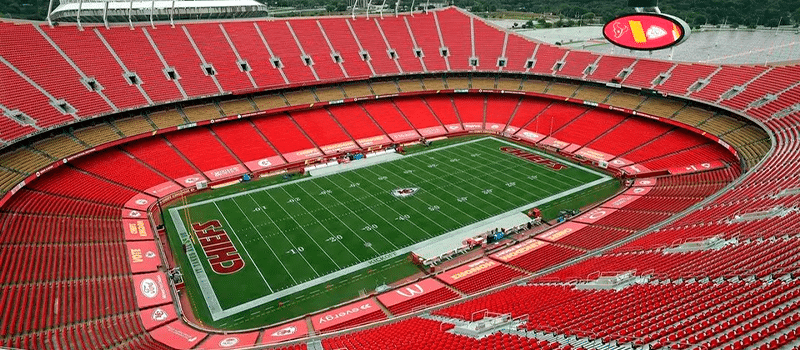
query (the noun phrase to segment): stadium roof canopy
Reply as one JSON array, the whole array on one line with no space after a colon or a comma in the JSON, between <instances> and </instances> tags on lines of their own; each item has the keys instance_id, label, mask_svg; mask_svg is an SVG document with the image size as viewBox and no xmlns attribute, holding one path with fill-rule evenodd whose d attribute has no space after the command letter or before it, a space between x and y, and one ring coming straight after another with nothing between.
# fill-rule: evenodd
<instances>
[{"instance_id":1,"label":"stadium roof canopy","mask_svg":"<svg viewBox=\"0 0 800 350\"><path fill-rule=\"evenodd\" d=\"M262 17L267 15L267 6L252 0L165 0L133 1L113 0L60 0L60 5L49 14L48 20L53 21L109 23L110 22L133 22L156 21L179 19L208 19L254 17Z\"/></svg>"}]
</instances>

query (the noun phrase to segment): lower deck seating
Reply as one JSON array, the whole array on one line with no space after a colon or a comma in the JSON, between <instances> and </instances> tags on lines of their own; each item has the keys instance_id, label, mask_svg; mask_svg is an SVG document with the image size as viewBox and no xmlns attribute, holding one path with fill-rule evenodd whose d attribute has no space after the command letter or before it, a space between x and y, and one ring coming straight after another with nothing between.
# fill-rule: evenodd
<instances>
[{"instance_id":1,"label":"lower deck seating","mask_svg":"<svg viewBox=\"0 0 800 350\"><path fill-rule=\"evenodd\" d=\"M137 193L126 188L84 173L68 166L61 166L47 173L37 180L27 186L31 189L56 195L68 197L76 199L84 199L105 204L114 205L122 205ZM81 186L74 186L74 184L81 184Z\"/></svg>"},{"instance_id":2,"label":"lower deck seating","mask_svg":"<svg viewBox=\"0 0 800 350\"><path fill-rule=\"evenodd\" d=\"M379 327L323 340L322 345L325 350L336 350L341 349L356 350L379 349L422 349L465 350L504 349L514 350L527 349L532 350L549 349L569 349L569 347L562 347L557 343L550 343L546 341L500 333L490 335L479 340L469 337L456 335L446 332L455 326L451 324L419 318L410 319Z\"/></svg>"},{"instance_id":3,"label":"lower deck seating","mask_svg":"<svg viewBox=\"0 0 800 350\"><path fill-rule=\"evenodd\" d=\"M95 156L77 159L73 164L75 166L90 173L97 175L128 187L144 191L152 187L170 181L137 161L127 154L115 149L103 150Z\"/></svg>"},{"instance_id":4,"label":"lower deck seating","mask_svg":"<svg viewBox=\"0 0 800 350\"><path fill-rule=\"evenodd\" d=\"M131 154L151 167L171 178L176 179L197 173L197 171L172 147L167 144L164 139L158 137L141 140L123 145L122 149Z\"/></svg>"},{"instance_id":5,"label":"lower deck seating","mask_svg":"<svg viewBox=\"0 0 800 350\"><path fill-rule=\"evenodd\" d=\"M226 123L216 124L211 127L213 131L219 138L243 163L277 155L272 148L262 137L249 121L243 121L235 123Z\"/></svg>"},{"instance_id":6,"label":"lower deck seating","mask_svg":"<svg viewBox=\"0 0 800 350\"><path fill-rule=\"evenodd\" d=\"M491 287L505 283L525 275L522 272L506 266L500 265L486 272L467 277L462 280L456 282L451 286L467 294L473 294Z\"/></svg>"},{"instance_id":7,"label":"lower deck seating","mask_svg":"<svg viewBox=\"0 0 800 350\"><path fill-rule=\"evenodd\" d=\"M508 262L508 264L518 267L530 272L537 272L541 270L558 264L567 261L584 253L583 251L569 247L551 244L538 249L534 252Z\"/></svg>"},{"instance_id":8,"label":"lower deck seating","mask_svg":"<svg viewBox=\"0 0 800 350\"><path fill-rule=\"evenodd\" d=\"M595 225L586 227L558 240L558 244L566 245L583 249L590 250L602 247L629 236L633 233L630 227L624 227L622 229L602 227L598 225L611 226L632 226L644 228L655 222L655 218L644 219L638 218L636 224L627 222L632 217L623 216L614 219L614 213L599 221ZM667 215L658 215L659 221L669 216Z\"/></svg>"},{"instance_id":9,"label":"lower deck seating","mask_svg":"<svg viewBox=\"0 0 800 350\"><path fill-rule=\"evenodd\" d=\"M446 301L452 300L458 298L458 294L446 287L445 287L420 297L412 299L410 299L390 307L387 309L395 316L418 310L430 306L436 305Z\"/></svg>"},{"instance_id":10,"label":"lower deck seating","mask_svg":"<svg viewBox=\"0 0 800 350\"><path fill-rule=\"evenodd\" d=\"M219 140L205 128L197 128L181 132L164 135L171 144L190 161L201 170L205 171L209 171L228 166L238 164L238 162L229 152Z\"/></svg>"}]
</instances>

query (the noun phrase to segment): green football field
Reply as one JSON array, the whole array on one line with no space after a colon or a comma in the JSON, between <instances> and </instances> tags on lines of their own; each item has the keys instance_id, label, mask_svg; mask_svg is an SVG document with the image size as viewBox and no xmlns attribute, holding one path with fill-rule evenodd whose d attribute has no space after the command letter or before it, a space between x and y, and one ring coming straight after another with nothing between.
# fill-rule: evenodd
<instances>
[{"instance_id":1,"label":"green football field","mask_svg":"<svg viewBox=\"0 0 800 350\"><path fill-rule=\"evenodd\" d=\"M454 230L501 214L560 201L613 180L602 174L499 139L484 137L402 156L395 155L396 159L358 168L355 163L339 166L340 171L320 176L312 174L299 180L241 191L170 208L165 218L172 235L177 235L188 249L173 248L180 259L187 284L200 315L209 317L206 323L231 327L256 317L266 307L292 300L303 292L334 283L348 277L360 276L362 271L379 269ZM224 231L243 264L234 273L218 273L211 265L195 232L200 225L218 220L216 232ZM540 164L502 151L501 147L515 147L567 166L563 168ZM312 310L295 310L299 315Z\"/></svg>"}]
</instances>

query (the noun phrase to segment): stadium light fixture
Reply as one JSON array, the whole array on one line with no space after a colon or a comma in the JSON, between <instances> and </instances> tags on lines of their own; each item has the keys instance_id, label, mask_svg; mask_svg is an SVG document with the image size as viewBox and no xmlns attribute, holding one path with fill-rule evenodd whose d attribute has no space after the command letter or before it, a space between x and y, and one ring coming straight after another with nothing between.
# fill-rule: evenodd
<instances>
[{"instance_id":1,"label":"stadium light fixture","mask_svg":"<svg viewBox=\"0 0 800 350\"><path fill-rule=\"evenodd\" d=\"M76 19L77 23L77 28L78 26L79 30L82 30L81 19L81 13L83 0L79 0L78 5L77 15Z\"/></svg>"}]
</instances>

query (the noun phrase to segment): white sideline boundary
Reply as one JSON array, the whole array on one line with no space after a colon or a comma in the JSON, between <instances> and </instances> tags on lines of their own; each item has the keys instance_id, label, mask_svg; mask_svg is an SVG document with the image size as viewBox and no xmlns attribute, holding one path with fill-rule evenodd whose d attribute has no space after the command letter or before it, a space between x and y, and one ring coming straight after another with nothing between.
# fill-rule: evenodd
<instances>
[{"instance_id":1,"label":"white sideline boundary","mask_svg":"<svg viewBox=\"0 0 800 350\"><path fill-rule=\"evenodd\" d=\"M240 313L267 303L338 278L421 248L429 246L441 241L464 235L468 232L481 233L477 230L502 220L513 220L521 212L528 208L538 206L552 201L584 190L613 179L607 175L574 163L542 153L536 150L504 140L491 137L485 137L412 154L404 157L413 157L450 148L491 139L495 140L580 169L587 172L600 176L597 180L582 185L519 207L503 213L426 240L319 277L238 305L227 309L222 309L217 296L213 288L181 218L179 211L187 208L216 202L271 189L357 169L402 158L392 157L381 157L372 162L357 167L345 166L338 166L332 167L322 174L298 180L250 190L169 209L168 211L173 222L183 243L188 243L187 252L195 276L212 317L214 321Z\"/></svg>"}]
</instances>

